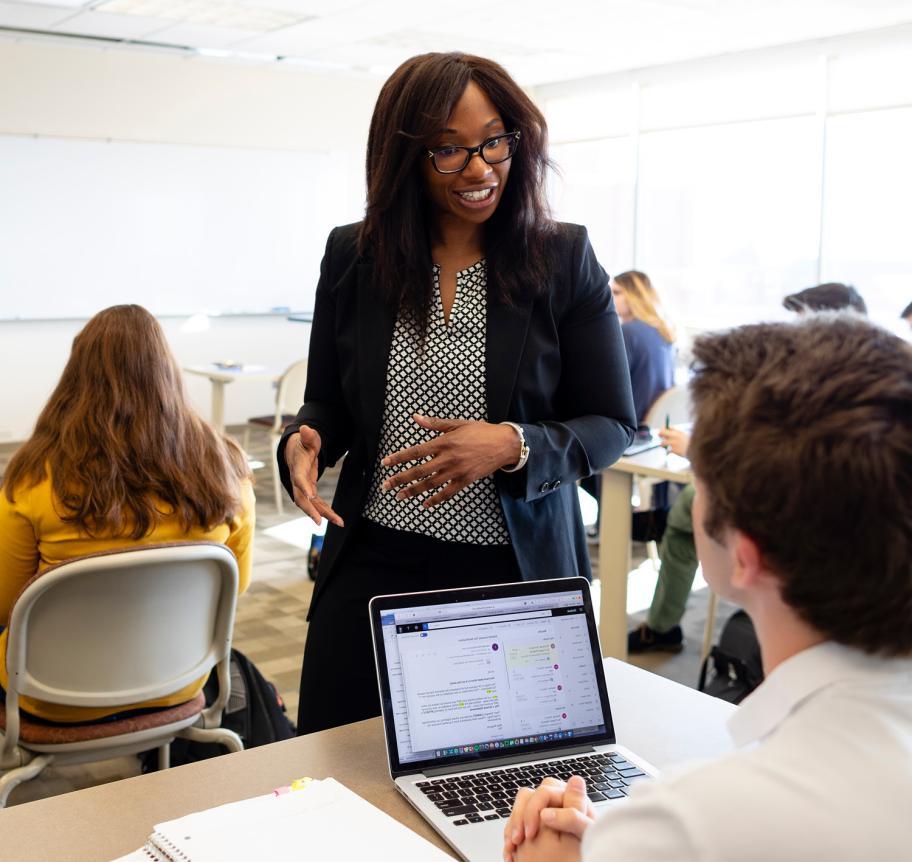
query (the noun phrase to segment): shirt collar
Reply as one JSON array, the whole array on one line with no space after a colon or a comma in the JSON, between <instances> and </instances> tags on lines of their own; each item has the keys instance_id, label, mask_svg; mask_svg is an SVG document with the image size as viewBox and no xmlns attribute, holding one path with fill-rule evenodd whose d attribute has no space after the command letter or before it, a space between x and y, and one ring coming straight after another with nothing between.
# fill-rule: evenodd
<instances>
[{"instance_id":1,"label":"shirt collar","mask_svg":"<svg viewBox=\"0 0 912 862\"><path fill-rule=\"evenodd\" d=\"M828 641L803 650L777 666L759 687L747 697L728 720L728 730L736 746L741 747L760 740L769 735L799 706L822 690L836 683L863 678L870 680L874 674L892 675L903 671L912 672L912 662L908 659L892 659L868 655L856 649Z\"/></svg>"}]
</instances>

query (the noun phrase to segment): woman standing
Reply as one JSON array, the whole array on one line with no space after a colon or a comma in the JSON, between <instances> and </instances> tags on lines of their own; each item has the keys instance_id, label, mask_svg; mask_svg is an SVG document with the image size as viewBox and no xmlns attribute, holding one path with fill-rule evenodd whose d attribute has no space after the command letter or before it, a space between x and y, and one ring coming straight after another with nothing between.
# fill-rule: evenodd
<instances>
[{"instance_id":1,"label":"woman standing","mask_svg":"<svg viewBox=\"0 0 912 862\"><path fill-rule=\"evenodd\" d=\"M642 272L631 270L615 276L611 284L617 312L622 324L622 332L629 363L634 403L638 425L642 425L649 408L662 393L674 385L675 333L674 328L664 315L658 295L647 275Z\"/></svg>"},{"instance_id":2,"label":"woman standing","mask_svg":"<svg viewBox=\"0 0 912 862\"><path fill-rule=\"evenodd\" d=\"M185 397L180 371L156 319L139 305L109 307L92 318L74 340L71 355L58 384L39 417L33 435L17 451L7 467L0 496L0 627L7 625L14 600L29 580L53 565L90 554L160 543L203 540L224 543L238 559L239 593L249 585L255 500L246 459L237 445L219 435L196 415ZM205 676L169 696L125 707L93 708L66 706L21 698L22 708L34 716L56 722L93 721L137 708L173 706L191 699L203 688ZM0 685L6 686L5 631L0 637Z\"/></svg>"},{"instance_id":3,"label":"woman standing","mask_svg":"<svg viewBox=\"0 0 912 862\"><path fill-rule=\"evenodd\" d=\"M301 509L316 521L330 520L314 594L302 673L298 732L306 733L380 714L367 608L373 594L590 574L575 480L610 465L630 442L635 424L623 345L605 274L595 259L584 228L551 222L542 191L547 164L545 119L521 89L495 62L460 54L426 54L406 61L383 86L372 118L367 153L367 211L363 223L335 229L329 236L317 292L305 403L280 444L278 455L284 483ZM346 454L332 507L317 495L317 475Z\"/></svg>"}]
</instances>

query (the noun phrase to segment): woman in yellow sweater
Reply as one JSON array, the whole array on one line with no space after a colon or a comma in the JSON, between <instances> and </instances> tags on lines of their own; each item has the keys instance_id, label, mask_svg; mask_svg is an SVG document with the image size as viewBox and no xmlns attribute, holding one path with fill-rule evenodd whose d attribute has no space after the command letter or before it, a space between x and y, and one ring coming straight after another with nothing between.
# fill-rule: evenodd
<instances>
[{"instance_id":1,"label":"woman in yellow sweater","mask_svg":"<svg viewBox=\"0 0 912 862\"><path fill-rule=\"evenodd\" d=\"M240 593L249 584L254 520L254 498L248 464L237 444L219 435L193 411L186 398L180 372L158 322L144 309L133 304L108 308L92 318L74 340L71 355L59 383L39 417L32 437L19 448L8 465L0 492L0 627L7 626L14 601L28 580L55 564L91 553L168 542L207 540L225 544L238 558ZM22 698L21 708L37 718L58 722L92 721L112 715L116 710L73 707ZM139 708L169 706L189 700L202 689L203 678L170 696L117 709L117 713ZM6 631L0 634L0 686L7 686Z\"/></svg>"}]
</instances>

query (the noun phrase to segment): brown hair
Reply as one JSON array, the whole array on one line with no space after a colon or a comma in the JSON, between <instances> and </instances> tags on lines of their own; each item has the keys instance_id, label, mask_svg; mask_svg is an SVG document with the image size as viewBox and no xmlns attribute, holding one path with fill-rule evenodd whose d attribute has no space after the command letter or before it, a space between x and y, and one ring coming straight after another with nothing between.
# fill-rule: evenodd
<instances>
[{"instance_id":1,"label":"brown hair","mask_svg":"<svg viewBox=\"0 0 912 862\"><path fill-rule=\"evenodd\" d=\"M823 283L784 297L782 304L787 310L800 313L805 312L851 309L863 315L867 315L867 307L865 301L856 289L852 286L839 283Z\"/></svg>"},{"instance_id":2,"label":"brown hair","mask_svg":"<svg viewBox=\"0 0 912 862\"><path fill-rule=\"evenodd\" d=\"M768 566L781 578L783 599L809 624L832 640L873 653L898 655L912 653L912 346L852 313L824 313L787 324L759 324L698 338L694 345L694 376L690 386L697 417L689 447L694 469L707 491L705 529L718 540L728 526L754 538Z\"/></svg>"},{"instance_id":3,"label":"brown hair","mask_svg":"<svg viewBox=\"0 0 912 862\"><path fill-rule=\"evenodd\" d=\"M65 510L64 520L74 523L89 534L123 534L127 529L134 540L148 534L162 518L174 512L185 531L196 525L205 529L230 521L241 508L239 480L249 476L249 468L238 445L217 435L191 408L185 396L181 376L158 322L140 305L120 305L98 312L74 339L72 351L60 381L40 415L33 436L19 448L9 463L4 482L7 499L13 501L16 488L37 486L49 473L54 494Z\"/></svg>"},{"instance_id":4,"label":"brown hair","mask_svg":"<svg viewBox=\"0 0 912 862\"><path fill-rule=\"evenodd\" d=\"M619 274L614 277L614 283L623 290L628 306L633 317L646 323L658 331L664 340L671 345L675 340L675 329L664 313L660 299L648 276L640 271L631 270Z\"/></svg>"},{"instance_id":5,"label":"brown hair","mask_svg":"<svg viewBox=\"0 0 912 862\"><path fill-rule=\"evenodd\" d=\"M411 58L402 64L384 84L373 111L367 149L367 206L359 237L359 253L372 257L375 285L390 304L413 312L419 320L425 320L433 294L431 244L434 223L420 170L428 148L442 129L469 82L474 81L496 106L508 131L521 131L520 145L512 157L510 175L503 198L484 228L488 285L493 297L508 304L522 295L539 292L551 269L550 248L544 240L554 231L543 189L547 166L547 125L541 112L502 67L490 60L461 53L430 53Z\"/></svg>"}]
</instances>

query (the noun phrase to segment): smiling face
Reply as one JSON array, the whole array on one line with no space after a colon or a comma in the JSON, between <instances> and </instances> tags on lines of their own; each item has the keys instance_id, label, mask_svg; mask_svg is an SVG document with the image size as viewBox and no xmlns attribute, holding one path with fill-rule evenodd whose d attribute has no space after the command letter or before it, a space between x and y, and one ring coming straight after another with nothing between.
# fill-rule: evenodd
<instances>
[{"instance_id":1,"label":"smiling face","mask_svg":"<svg viewBox=\"0 0 912 862\"><path fill-rule=\"evenodd\" d=\"M453 219L458 223L483 224L495 211L503 194L510 169L510 159L495 165L488 165L479 154L474 154L465 168L460 173L442 174L435 170L429 158L424 159L422 167L425 188L434 208L440 226ZM452 146L474 147L491 137L512 130L505 127L500 113L482 89L471 80L447 120L447 127L431 143L430 149Z\"/></svg>"}]
</instances>

